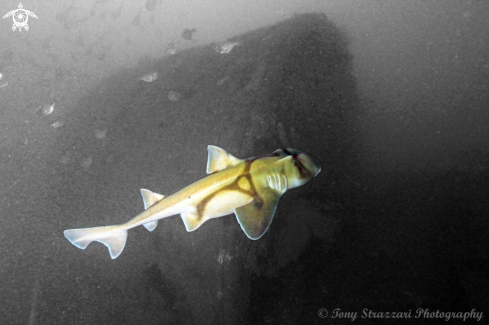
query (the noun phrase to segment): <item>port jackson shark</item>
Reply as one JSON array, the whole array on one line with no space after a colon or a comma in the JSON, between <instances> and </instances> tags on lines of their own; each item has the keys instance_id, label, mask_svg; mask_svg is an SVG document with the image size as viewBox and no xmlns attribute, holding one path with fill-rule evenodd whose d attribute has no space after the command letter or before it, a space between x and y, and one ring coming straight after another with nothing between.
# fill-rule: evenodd
<instances>
[{"instance_id":1,"label":"port jackson shark","mask_svg":"<svg viewBox=\"0 0 489 325\"><path fill-rule=\"evenodd\" d=\"M145 211L123 224L90 228L64 230L64 235L73 245L83 250L93 241L97 241L108 247L112 259L117 258L124 249L129 229L142 225L149 231L153 231L156 227L159 219L180 214L186 228L190 232L200 227L205 221L234 213L244 233L251 239L256 240L262 237L268 229L274 216L279 199L287 190L304 185L319 173L321 169L319 162L313 158L294 149L279 149L272 153L240 160L217 146L208 146L207 176L202 178L167 197L150 191L146 189L141 189L141 193L144 203Z\"/></svg>"}]
</instances>

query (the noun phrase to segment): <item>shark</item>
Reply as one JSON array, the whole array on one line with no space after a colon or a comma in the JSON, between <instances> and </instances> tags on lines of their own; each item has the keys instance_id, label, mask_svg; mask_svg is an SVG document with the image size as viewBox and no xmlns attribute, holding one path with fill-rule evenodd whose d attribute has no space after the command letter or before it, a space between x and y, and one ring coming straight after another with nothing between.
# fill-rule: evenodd
<instances>
[{"instance_id":1,"label":"shark","mask_svg":"<svg viewBox=\"0 0 489 325\"><path fill-rule=\"evenodd\" d=\"M306 154L291 148L277 150L272 153L240 160L219 147L208 145L207 175L166 197L146 189L140 189L145 210L125 223L116 225L65 230L64 235L73 245L84 250L91 242L96 241L106 245L112 259L117 258L124 249L129 229L142 225L150 232L157 228L158 220L176 215L180 215L188 232L194 231L209 219L235 214L238 222L248 238L258 240L267 232L274 217L279 200L286 191L306 184L322 170L317 160Z\"/></svg>"}]
</instances>

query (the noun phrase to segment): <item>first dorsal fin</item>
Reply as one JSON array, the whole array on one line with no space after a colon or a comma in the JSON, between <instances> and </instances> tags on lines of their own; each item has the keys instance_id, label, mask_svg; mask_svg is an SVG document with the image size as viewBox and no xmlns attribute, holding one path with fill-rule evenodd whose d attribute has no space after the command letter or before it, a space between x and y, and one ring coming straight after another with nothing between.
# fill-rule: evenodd
<instances>
[{"instance_id":1,"label":"first dorsal fin","mask_svg":"<svg viewBox=\"0 0 489 325\"><path fill-rule=\"evenodd\" d=\"M141 189L140 191L142 196L145 209L147 209L153 205L160 201L164 198L164 195L158 194L146 189ZM144 227L149 231L153 231L156 227L158 222L157 220L155 221L149 222L145 224L144 223Z\"/></svg>"},{"instance_id":2,"label":"first dorsal fin","mask_svg":"<svg viewBox=\"0 0 489 325\"><path fill-rule=\"evenodd\" d=\"M145 209L147 209L156 203L160 201L164 198L164 195L158 194L146 189L141 189L140 191L142 196Z\"/></svg>"},{"instance_id":3,"label":"first dorsal fin","mask_svg":"<svg viewBox=\"0 0 489 325\"><path fill-rule=\"evenodd\" d=\"M207 168L206 172L209 174L218 171L222 170L240 163L244 161L244 160L237 158L232 155L228 153L223 149L215 146L209 145L208 148L208 157Z\"/></svg>"}]
</instances>

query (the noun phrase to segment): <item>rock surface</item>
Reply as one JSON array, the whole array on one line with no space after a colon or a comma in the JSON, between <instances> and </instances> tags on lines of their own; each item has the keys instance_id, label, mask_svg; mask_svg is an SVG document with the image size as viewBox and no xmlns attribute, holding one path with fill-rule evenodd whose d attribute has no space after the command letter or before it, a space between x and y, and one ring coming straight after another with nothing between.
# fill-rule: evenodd
<instances>
[{"instance_id":1,"label":"rock surface","mask_svg":"<svg viewBox=\"0 0 489 325\"><path fill-rule=\"evenodd\" d=\"M296 274L293 287L314 286L320 275L311 264L328 250L343 206L337 190L345 175L330 172L353 164L350 152L354 136L353 118L356 107L356 88L345 36L322 14L306 14L229 39L240 44L227 53L217 53L211 45L189 49L120 73L106 80L81 100L64 127L54 157L63 157L59 175L55 177L51 195L60 216L57 232L61 248L58 256L70 275L58 282L55 294L45 300L66 313L54 315L47 311L38 316L46 322L54 318L63 323L133 323L156 324L166 323L203 324L262 323L273 319L255 304L257 295L268 290L261 283L276 291L270 281ZM287 193L281 200L274 221L266 235L258 241L249 241L233 215L208 221L196 231L188 233L179 216L162 220L152 234L142 227L131 230L123 254L116 260L111 260L105 247L95 242L84 251L79 251L62 238L63 229L115 224L127 221L144 209L138 190L144 188L167 195L205 175L208 144L216 145L241 158L270 152L283 147L293 147L318 159L324 169L311 183ZM291 315L291 321L301 319L303 307L283 311ZM138 80L142 74L157 72L158 78L149 83ZM168 99L169 92L179 93L179 101ZM91 157L91 164L85 168L80 167L86 157ZM96 130L107 130L104 138L94 136ZM307 292L297 293L302 305ZM302 277L297 267L308 269ZM65 292L64 299L59 301L59 292Z\"/></svg>"}]
</instances>

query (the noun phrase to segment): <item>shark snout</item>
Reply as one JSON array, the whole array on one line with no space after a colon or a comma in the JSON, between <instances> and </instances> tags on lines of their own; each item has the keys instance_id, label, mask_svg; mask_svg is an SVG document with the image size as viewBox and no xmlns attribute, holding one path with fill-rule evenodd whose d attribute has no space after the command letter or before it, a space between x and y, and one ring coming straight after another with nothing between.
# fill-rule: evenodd
<instances>
[{"instance_id":1,"label":"shark snout","mask_svg":"<svg viewBox=\"0 0 489 325\"><path fill-rule=\"evenodd\" d=\"M311 176L311 178L315 177L321 170L321 166L318 160L306 154L302 153L300 156L300 160L304 167L310 172Z\"/></svg>"}]
</instances>

